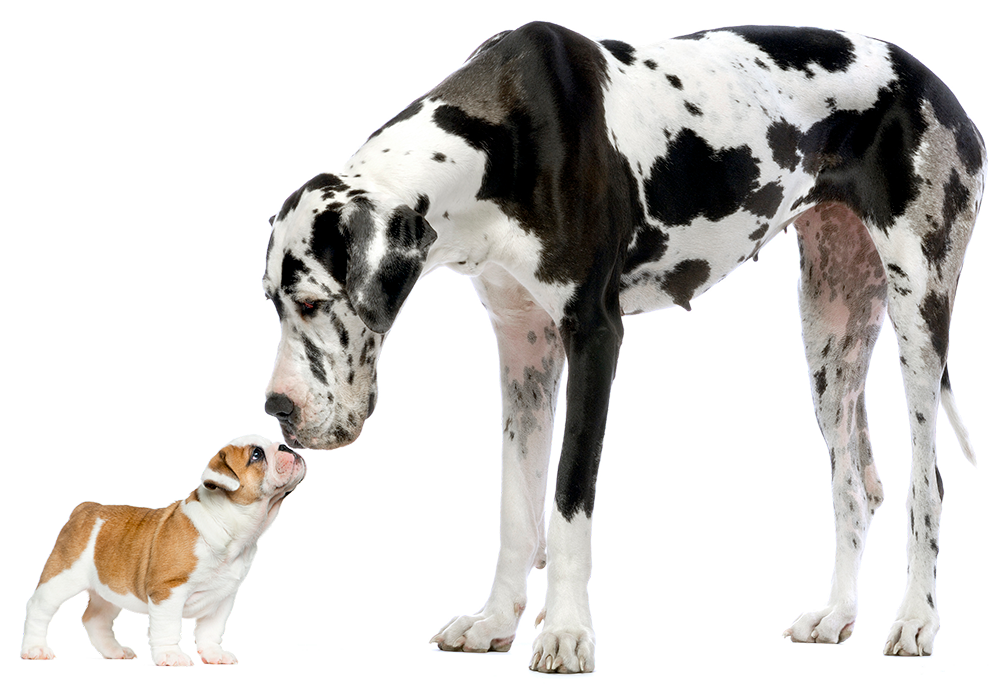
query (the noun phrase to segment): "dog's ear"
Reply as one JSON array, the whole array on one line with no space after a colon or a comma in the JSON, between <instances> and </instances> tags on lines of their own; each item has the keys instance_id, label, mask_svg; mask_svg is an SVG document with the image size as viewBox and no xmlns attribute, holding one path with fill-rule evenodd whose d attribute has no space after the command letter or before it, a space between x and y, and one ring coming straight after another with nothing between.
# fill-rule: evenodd
<instances>
[{"instance_id":1,"label":"dog's ear","mask_svg":"<svg viewBox=\"0 0 1000 686\"><path fill-rule=\"evenodd\" d=\"M202 478L203 485L210 490L214 490L219 489L231 492L238 490L240 486L240 481L235 473L226 462L225 457L225 448L217 454L211 460L203 473Z\"/></svg>"},{"instance_id":2,"label":"dog's ear","mask_svg":"<svg viewBox=\"0 0 1000 686\"><path fill-rule=\"evenodd\" d=\"M385 235L384 248L376 263L372 263L367 249L372 243L366 238L373 237L374 223L371 215L363 212L353 214L350 219L351 242L350 261L346 276L346 285L349 298L357 313L368 328L378 333L385 333L391 326L403 303L421 274L430 247L438 235L421 215L407 206L399 206L393 210L384 229Z\"/></svg>"}]
</instances>

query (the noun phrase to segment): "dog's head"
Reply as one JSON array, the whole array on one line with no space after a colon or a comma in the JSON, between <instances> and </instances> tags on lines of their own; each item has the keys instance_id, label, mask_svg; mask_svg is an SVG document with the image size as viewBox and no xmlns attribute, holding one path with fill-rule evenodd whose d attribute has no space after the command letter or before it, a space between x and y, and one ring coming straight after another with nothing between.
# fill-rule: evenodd
<instances>
[{"instance_id":1,"label":"dog's head","mask_svg":"<svg viewBox=\"0 0 1000 686\"><path fill-rule=\"evenodd\" d=\"M281 337L275 367L267 392L265 411L278 419L287 442L296 447L333 449L355 441L376 403L376 365L383 338L418 278L436 235L421 215L406 205L387 202L361 190L350 188L340 177L324 174L311 180L289 198L273 219L263 284L266 295L274 303L281 325Z\"/></svg>"},{"instance_id":2,"label":"dog's head","mask_svg":"<svg viewBox=\"0 0 1000 686\"><path fill-rule=\"evenodd\" d=\"M305 475L306 469L304 460L286 446L254 435L236 439L212 457L202 476L202 484L205 489L223 495L229 500L240 505L251 505L258 502L267 503L269 512L301 482Z\"/></svg>"}]
</instances>

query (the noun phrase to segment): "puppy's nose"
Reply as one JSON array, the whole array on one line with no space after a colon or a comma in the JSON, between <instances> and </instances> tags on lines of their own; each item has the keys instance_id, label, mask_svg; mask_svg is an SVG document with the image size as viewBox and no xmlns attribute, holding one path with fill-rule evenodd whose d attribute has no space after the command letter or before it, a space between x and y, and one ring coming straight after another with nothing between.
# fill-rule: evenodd
<instances>
[{"instance_id":1,"label":"puppy's nose","mask_svg":"<svg viewBox=\"0 0 1000 686\"><path fill-rule=\"evenodd\" d=\"M287 395L274 393L269 395L266 400L264 409L266 413L280 420L288 420L294 411L295 407L291 399Z\"/></svg>"}]
</instances>

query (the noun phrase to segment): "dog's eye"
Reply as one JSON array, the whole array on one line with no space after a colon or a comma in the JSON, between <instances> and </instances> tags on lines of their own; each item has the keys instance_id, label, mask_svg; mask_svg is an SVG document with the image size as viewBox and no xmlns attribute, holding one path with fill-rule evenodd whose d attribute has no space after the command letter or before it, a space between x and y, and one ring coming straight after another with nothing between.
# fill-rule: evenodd
<instances>
[{"instance_id":1,"label":"dog's eye","mask_svg":"<svg viewBox=\"0 0 1000 686\"><path fill-rule=\"evenodd\" d=\"M265 459L265 454L263 450L259 447L254 447L249 462L251 464Z\"/></svg>"},{"instance_id":2,"label":"dog's eye","mask_svg":"<svg viewBox=\"0 0 1000 686\"><path fill-rule=\"evenodd\" d=\"M310 317L316 314L320 309L322 305L321 301L311 300L301 300L296 302L300 315L304 317Z\"/></svg>"}]
</instances>

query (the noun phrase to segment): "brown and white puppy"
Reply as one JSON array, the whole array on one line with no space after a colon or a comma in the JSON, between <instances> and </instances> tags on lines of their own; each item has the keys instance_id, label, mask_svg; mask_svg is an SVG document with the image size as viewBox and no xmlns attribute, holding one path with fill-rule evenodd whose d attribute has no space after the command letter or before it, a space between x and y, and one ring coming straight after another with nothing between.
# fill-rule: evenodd
<instances>
[{"instance_id":1,"label":"brown and white puppy","mask_svg":"<svg viewBox=\"0 0 1000 686\"><path fill-rule=\"evenodd\" d=\"M45 641L51 618L62 603L86 589L91 599L82 619L91 641L104 658L133 659L136 653L118 643L111 627L122 607L150 615L149 637L153 660L158 665L191 665L191 659L179 649L182 618L197 618L195 633L197 649L204 663L233 664L237 658L219 646L239 586L246 576L256 551L257 540L278 515L281 502L300 483L306 472L304 460L285 446L256 435L235 440L213 456L203 474L202 483L188 498L161 509L101 505L87 501L76 507L60 534L44 568L37 589L28 603L21 657L27 659L51 659L55 656Z\"/></svg>"}]
</instances>

